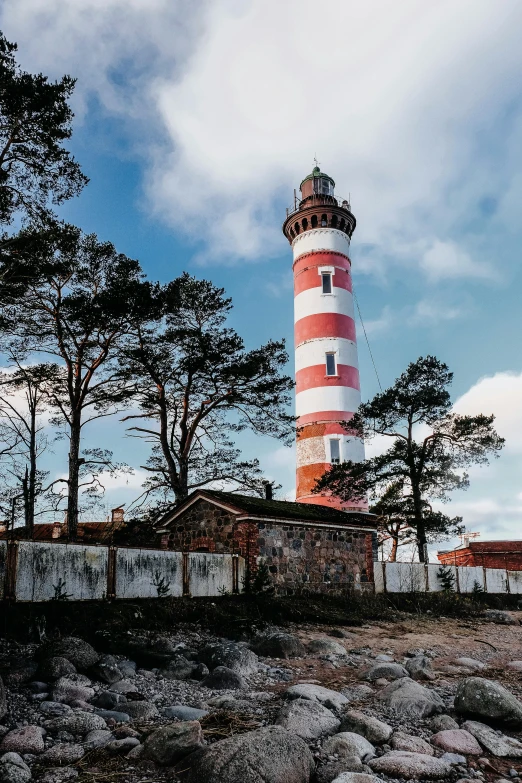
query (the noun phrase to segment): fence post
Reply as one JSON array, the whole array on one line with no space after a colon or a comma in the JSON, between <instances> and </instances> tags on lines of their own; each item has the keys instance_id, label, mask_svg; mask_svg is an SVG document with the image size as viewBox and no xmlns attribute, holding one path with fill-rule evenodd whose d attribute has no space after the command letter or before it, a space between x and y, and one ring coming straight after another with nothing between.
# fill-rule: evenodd
<instances>
[{"instance_id":1,"label":"fence post","mask_svg":"<svg viewBox=\"0 0 522 783\"><path fill-rule=\"evenodd\" d=\"M182 552L182 569L183 591L183 596L190 596L190 587L189 564L189 552Z\"/></svg>"},{"instance_id":2,"label":"fence post","mask_svg":"<svg viewBox=\"0 0 522 783\"><path fill-rule=\"evenodd\" d=\"M116 561L117 547L109 546L108 549L107 584L106 596L109 601L116 597Z\"/></svg>"},{"instance_id":3,"label":"fence post","mask_svg":"<svg viewBox=\"0 0 522 783\"><path fill-rule=\"evenodd\" d=\"M385 561L381 561L383 577L383 592L387 594L387 588L386 569L386 563Z\"/></svg>"},{"instance_id":4,"label":"fence post","mask_svg":"<svg viewBox=\"0 0 522 783\"><path fill-rule=\"evenodd\" d=\"M425 592L429 592L430 591L429 580L429 566L426 562L424 565L424 570L425 588Z\"/></svg>"},{"instance_id":5,"label":"fence post","mask_svg":"<svg viewBox=\"0 0 522 783\"><path fill-rule=\"evenodd\" d=\"M456 591L459 595L460 593L460 583L459 570L457 565L455 565L456 585Z\"/></svg>"},{"instance_id":6,"label":"fence post","mask_svg":"<svg viewBox=\"0 0 522 783\"><path fill-rule=\"evenodd\" d=\"M483 576L484 588L484 592L488 592L487 581L487 577L486 568L483 564Z\"/></svg>"},{"instance_id":7,"label":"fence post","mask_svg":"<svg viewBox=\"0 0 522 783\"><path fill-rule=\"evenodd\" d=\"M232 554L232 592L235 594L239 593L239 554Z\"/></svg>"},{"instance_id":8,"label":"fence post","mask_svg":"<svg viewBox=\"0 0 522 783\"><path fill-rule=\"evenodd\" d=\"M4 583L4 600L16 600L17 563L18 559L18 541L6 541L6 557Z\"/></svg>"}]
</instances>

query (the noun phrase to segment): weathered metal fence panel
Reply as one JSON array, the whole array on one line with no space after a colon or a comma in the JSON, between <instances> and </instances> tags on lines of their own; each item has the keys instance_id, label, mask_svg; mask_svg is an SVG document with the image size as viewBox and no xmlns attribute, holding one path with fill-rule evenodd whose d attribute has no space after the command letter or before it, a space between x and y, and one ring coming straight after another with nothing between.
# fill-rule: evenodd
<instances>
[{"instance_id":1,"label":"weathered metal fence panel","mask_svg":"<svg viewBox=\"0 0 522 783\"><path fill-rule=\"evenodd\" d=\"M516 594L522 594L522 571L507 571L503 569L485 569L480 566L467 566L463 567L447 566L442 567L438 564L428 564L397 562L374 562L374 581L376 593L389 592L438 592L444 590L446 586L440 577L441 567L447 575L453 575L452 590L465 594L472 593L474 589L483 589L486 593L500 594L510 592Z\"/></svg>"},{"instance_id":2,"label":"weathered metal fence panel","mask_svg":"<svg viewBox=\"0 0 522 783\"><path fill-rule=\"evenodd\" d=\"M426 590L424 565L420 563L386 563L386 592L421 592Z\"/></svg>"},{"instance_id":3,"label":"weathered metal fence panel","mask_svg":"<svg viewBox=\"0 0 522 783\"><path fill-rule=\"evenodd\" d=\"M107 586L107 569L108 555L107 548L72 544L63 544L23 541L19 541L15 594L16 600L37 602L52 600L99 600L105 598Z\"/></svg>"},{"instance_id":4,"label":"weathered metal fence panel","mask_svg":"<svg viewBox=\"0 0 522 783\"><path fill-rule=\"evenodd\" d=\"M515 594L522 594L522 571L508 571L508 576L510 593Z\"/></svg>"},{"instance_id":5,"label":"weathered metal fence panel","mask_svg":"<svg viewBox=\"0 0 522 783\"><path fill-rule=\"evenodd\" d=\"M190 593L193 597L213 596L233 592L233 556L228 554L220 555L205 553L190 553L188 557L188 582Z\"/></svg>"},{"instance_id":6,"label":"weathered metal fence panel","mask_svg":"<svg viewBox=\"0 0 522 783\"><path fill-rule=\"evenodd\" d=\"M374 562L374 588L376 594L385 593L385 584L384 577L387 564L383 562Z\"/></svg>"},{"instance_id":7,"label":"weathered metal fence panel","mask_svg":"<svg viewBox=\"0 0 522 783\"><path fill-rule=\"evenodd\" d=\"M115 583L115 597L120 598L180 597L183 593L183 553L164 550L154 550L118 548L116 554Z\"/></svg>"},{"instance_id":8,"label":"weathered metal fence panel","mask_svg":"<svg viewBox=\"0 0 522 783\"><path fill-rule=\"evenodd\" d=\"M486 586L486 592L491 593L508 593L508 588L507 573L505 570L495 569L489 569L484 569Z\"/></svg>"},{"instance_id":9,"label":"weathered metal fence panel","mask_svg":"<svg viewBox=\"0 0 522 783\"><path fill-rule=\"evenodd\" d=\"M457 567L458 577L458 591L461 593L472 593L475 587L484 589L484 569L480 566L463 566L461 567ZM457 589L457 585L455 585L455 589Z\"/></svg>"}]
</instances>

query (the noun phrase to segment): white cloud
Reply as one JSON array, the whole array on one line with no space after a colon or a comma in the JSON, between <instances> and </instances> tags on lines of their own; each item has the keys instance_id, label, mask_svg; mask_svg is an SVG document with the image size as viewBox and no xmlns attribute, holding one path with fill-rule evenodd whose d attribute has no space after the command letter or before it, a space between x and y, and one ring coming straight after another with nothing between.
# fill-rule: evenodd
<instances>
[{"instance_id":1,"label":"white cloud","mask_svg":"<svg viewBox=\"0 0 522 783\"><path fill-rule=\"evenodd\" d=\"M147 191L152 208L171 224L192 231L209 242L211 253L232 262L236 256L259 258L285 247L279 228L284 205L318 153L324 168L336 178L340 195L350 192L358 220L357 239L391 255L397 248L429 241L420 263L432 280L466 276L489 278L492 270L444 238L478 194L468 183L491 187L488 161L476 155L474 134L487 118L495 118L517 93L522 54L519 42L522 8L515 0L504 0L500 9L486 0L442 0L427 5L410 0L392 6L385 0L332 0L324 14L313 0L216 0L212 2L147 0L4 0L0 20L5 32L20 43L23 62L56 75L66 70L79 77L77 102L95 92L108 110L132 120L134 148L147 164ZM447 197L452 187L462 190L457 204ZM518 226L518 212L506 208L503 213ZM509 182L495 182L499 192L509 192Z\"/></svg>"},{"instance_id":2,"label":"white cloud","mask_svg":"<svg viewBox=\"0 0 522 783\"><path fill-rule=\"evenodd\" d=\"M374 336L388 333L394 322L395 317L390 307L387 304L383 309L380 316L376 319L364 320L364 328L368 336ZM364 338L364 333L361 325L360 330L362 334L359 339Z\"/></svg>"},{"instance_id":3,"label":"white cloud","mask_svg":"<svg viewBox=\"0 0 522 783\"><path fill-rule=\"evenodd\" d=\"M462 306L461 307L448 305L443 302L439 302L432 299L422 299L416 304L410 317L409 322L414 325L427 325L432 326L442 321L449 321L457 319L466 314L466 308Z\"/></svg>"}]
</instances>

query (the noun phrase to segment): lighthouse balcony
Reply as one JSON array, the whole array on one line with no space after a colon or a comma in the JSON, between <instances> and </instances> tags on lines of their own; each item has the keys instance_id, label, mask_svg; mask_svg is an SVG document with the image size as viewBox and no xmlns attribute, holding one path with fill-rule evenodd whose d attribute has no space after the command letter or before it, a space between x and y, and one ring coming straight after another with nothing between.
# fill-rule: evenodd
<instances>
[{"instance_id":1,"label":"lighthouse balcony","mask_svg":"<svg viewBox=\"0 0 522 783\"><path fill-rule=\"evenodd\" d=\"M293 207L286 207L286 214L287 218L298 212L310 207L333 206L345 210L351 214L351 208L349 200L337 196L314 193L300 200L296 198Z\"/></svg>"}]
</instances>

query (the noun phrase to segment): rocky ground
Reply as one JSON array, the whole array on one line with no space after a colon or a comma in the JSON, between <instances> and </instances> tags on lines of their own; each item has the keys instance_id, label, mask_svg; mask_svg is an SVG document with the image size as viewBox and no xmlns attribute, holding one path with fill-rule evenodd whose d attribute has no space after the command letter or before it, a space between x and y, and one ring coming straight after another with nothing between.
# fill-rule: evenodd
<instances>
[{"instance_id":1,"label":"rocky ground","mask_svg":"<svg viewBox=\"0 0 522 783\"><path fill-rule=\"evenodd\" d=\"M306 625L266 629L237 641L219 638L193 623L166 635L142 631L97 633L94 646L76 636L48 639L38 646L0 642L0 665L6 692L0 692L0 783L45 783L115 781L123 783L151 783L164 780L190 783L375 783L380 781L433 780L492 782L522 778L522 612L485 611L480 619L460 620L423 616L396 622L373 622L355 629Z\"/></svg>"}]
</instances>

